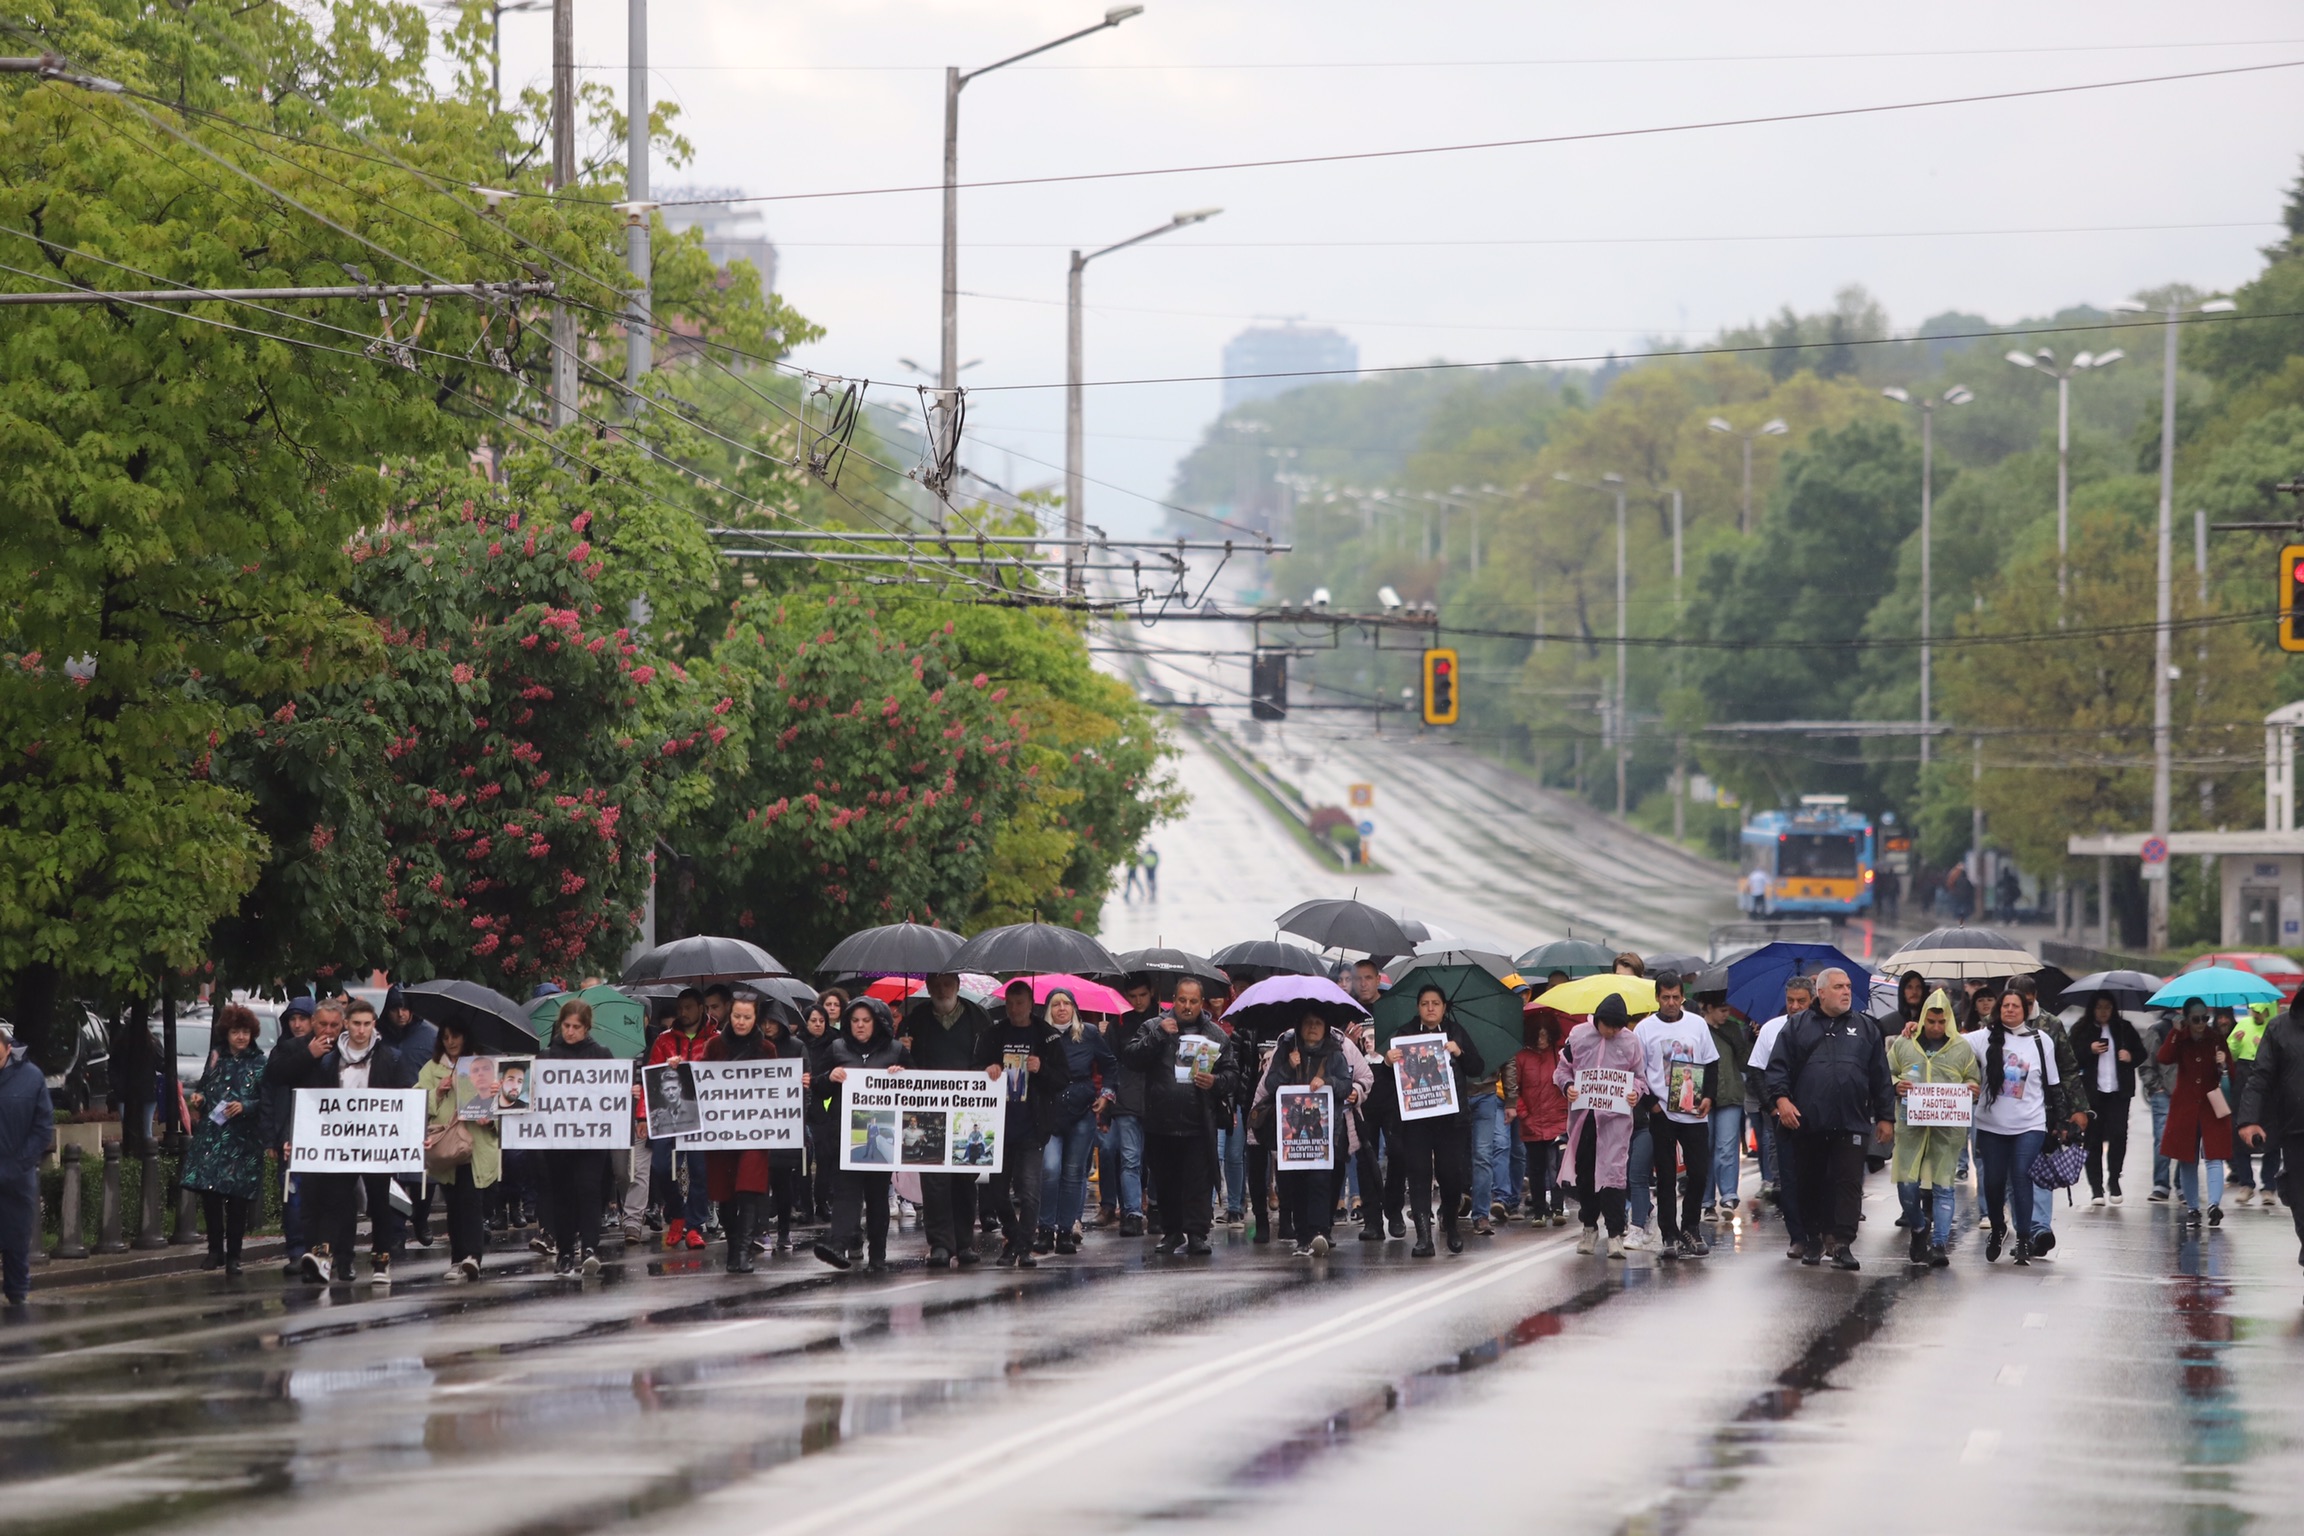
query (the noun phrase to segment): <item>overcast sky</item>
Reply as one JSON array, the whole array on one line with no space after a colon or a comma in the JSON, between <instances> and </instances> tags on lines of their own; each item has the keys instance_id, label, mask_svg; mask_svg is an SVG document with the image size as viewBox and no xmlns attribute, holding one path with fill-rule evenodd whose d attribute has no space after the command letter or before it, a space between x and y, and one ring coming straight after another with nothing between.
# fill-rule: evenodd
<instances>
[{"instance_id":1,"label":"overcast sky","mask_svg":"<svg viewBox=\"0 0 2304 1536\"><path fill-rule=\"evenodd\" d=\"M2298 163L2300 69L1858 117L1336 164L963 192L961 350L969 386L1062 384L1065 252L1124 239L1186 208L1222 205L1220 218L1090 266L1087 353L1090 380L1213 374L1226 339L1255 319L1294 316L1347 331L1365 363L1584 356L1826 304L1841 285L1862 282L1903 328L1954 307L2006 321L2177 279L2216 289L2251 276ZM963 182L1625 129L2108 81L2304 58L2304 16L2291 4L1945 4L1923 10L1834 4L1584 6L1336 0L1149 0L1139 18L969 85L960 114ZM943 66L976 67L1097 20L1100 0L655 0L651 49L657 95L679 102L697 160L674 178L778 195L935 182L939 174ZM798 359L825 372L905 381L900 356L936 365L939 198L932 192L764 203L786 297L829 332ZM1153 527L1174 464L1217 412L1219 385L1196 381L1088 391L1089 518L1116 533ZM972 395L970 463L1009 485L1051 483L1062 460L1062 391L1054 387ZM623 91L627 28L623 0L577 0L578 60ZM505 16L505 89L548 78L549 18Z\"/></svg>"}]
</instances>

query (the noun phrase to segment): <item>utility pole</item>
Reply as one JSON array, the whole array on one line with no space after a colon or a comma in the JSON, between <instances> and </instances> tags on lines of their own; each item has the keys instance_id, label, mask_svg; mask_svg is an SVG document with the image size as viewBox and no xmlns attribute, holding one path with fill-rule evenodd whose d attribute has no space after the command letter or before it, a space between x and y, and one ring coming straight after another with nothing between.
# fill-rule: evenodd
<instances>
[{"instance_id":1,"label":"utility pole","mask_svg":"<svg viewBox=\"0 0 2304 1536\"><path fill-rule=\"evenodd\" d=\"M1932 446L1933 413L1939 401L1924 397L1917 401L1923 417L1923 464L1921 514L1921 595L1919 621L1920 764L1923 775L1931 762L1932 686ZM1941 402L1956 405L1968 403L1975 397L1966 387L1956 385L1944 391ZM1914 397L1901 387L1892 386L1882 389L1883 396L1903 404L1914 404Z\"/></svg>"},{"instance_id":2,"label":"utility pole","mask_svg":"<svg viewBox=\"0 0 2304 1536\"><path fill-rule=\"evenodd\" d=\"M1742 491L1739 532L1748 535L1752 530L1752 489L1753 445L1758 436L1783 436L1789 433L1788 425L1781 419L1773 419L1748 432L1740 431L1725 418L1716 416L1707 421L1708 430L1740 438L1742 449Z\"/></svg>"},{"instance_id":3,"label":"utility pole","mask_svg":"<svg viewBox=\"0 0 2304 1536\"><path fill-rule=\"evenodd\" d=\"M632 286L628 302L626 379L629 413L637 417L643 406L641 384L652 363L650 213L654 206L650 199L650 91L648 81L648 0L628 0L627 263Z\"/></svg>"},{"instance_id":4,"label":"utility pole","mask_svg":"<svg viewBox=\"0 0 2304 1536\"><path fill-rule=\"evenodd\" d=\"M1616 718L1616 812L1621 817L1627 813L1627 779L1628 745L1627 738L1628 594L1626 492L1622 475L1603 477L1613 479L1615 485L1617 646L1615 696Z\"/></svg>"},{"instance_id":5,"label":"utility pole","mask_svg":"<svg viewBox=\"0 0 2304 1536\"><path fill-rule=\"evenodd\" d=\"M564 196L576 177L574 110L575 100L573 49L573 0L553 0L552 89L553 191ZM550 425L556 430L576 422L578 412L578 333L574 310L565 303L556 303L551 316Z\"/></svg>"},{"instance_id":6,"label":"utility pole","mask_svg":"<svg viewBox=\"0 0 2304 1536\"><path fill-rule=\"evenodd\" d=\"M1674 629L1677 636L1684 623L1683 588L1683 495L1677 487L1670 492L1672 499L1672 552ZM1673 777L1674 803L1673 835L1676 841L1684 839L1687 796L1686 734L1675 733ZM1673 679L1676 690L1682 682L1681 652L1676 646L1673 653Z\"/></svg>"},{"instance_id":7,"label":"utility pole","mask_svg":"<svg viewBox=\"0 0 2304 1536\"><path fill-rule=\"evenodd\" d=\"M2123 350L2115 348L2098 355L2083 351L2068 365L2059 370L2053 350L2042 346L2032 355L2010 350L2005 360L2017 366L2046 372L2058 382L2058 474L2057 489L2058 605L2057 621L2060 628L2065 626L2068 595L2070 382L2079 371L2107 367L2126 356Z\"/></svg>"}]
</instances>

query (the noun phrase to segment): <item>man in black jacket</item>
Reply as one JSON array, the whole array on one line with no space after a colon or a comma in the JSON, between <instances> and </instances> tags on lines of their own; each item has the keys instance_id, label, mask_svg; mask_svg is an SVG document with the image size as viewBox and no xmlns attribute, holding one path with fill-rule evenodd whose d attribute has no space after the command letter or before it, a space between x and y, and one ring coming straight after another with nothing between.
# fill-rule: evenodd
<instances>
[{"instance_id":1,"label":"man in black jacket","mask_svg":"<svg viewBox=\"0 0 2304 1536\"><path fill-rule=\"evenodd\" d=\"M306 1173L299 1176L313 1205L310 1214L314 1244L300 1266L305 1279L320 1284L350 1284L354 1274L359 1197L364 1184L370 1215L372 1279L389 1284L392 1251L398 1240L399 1218L389 1202L394 1180L390 1174ZM348 1027L343 1006L333 1000L317 1005L312 1034L301 1048L268 1059L264 1082L298 1089L390 1090L413 1087L414 1079L398 1054L384 1046L376 1032L373 1011L364 1010ZM291 1107L289 1147L296 1134Z\"/></svg>"},{"instance_id":2,"label":"man in black jacket","mask_svg":"<svg viewBox=\"0 0 2304 1536\"><path fill-rule=\"evenodd\" d=\"M992 1022L981 1007L959 997L960 978L955 973L939 973L926 978L927 997L908 1010L898 1032L906 1047L908 1068L921 1071L971 1071L979 1069L979 1041ZM963 1267L979 1263L976 1176L972 1173L920 1174L923 1224L929 1246L928 1267L946 1269L956 1260ZM845 1026L835 1021L835 1032Z\"/></svg>"},{"instance_id":3,"label":"man in black jacket","mask_svg":"<svg viewBox=\"0 0 2304 1536\"><path fill-rule=\"evenodd\" d=\"M1035 1017L1031 982L1020 979L1009 982L1004 995L1005 1017L981 1033L976 1066L1006 1086L1007 1100L999 1169L992 1174L989 1192L1000 1217L1004 1241L997 1263L1025 1268L1037 1267L1031 1244L1039 1221L1046 1144L1060 1111L1069 1073L1062 1037L1042 1019Z\"/></svg>"},{"instance_id":4,"label":"man in black jacket","mask_svg":"<svg viewBox=\"0 0 2304 1536\"><path fill-rule=\"evenodd\" d=\"M2299 1237L2299 1263L2304 1265L2304 1025L2293 1008L2271 1023L2261 1039L2253 1067L2241 1089L2237 1132L2242 1142L2252 1149L2263 1147L2268 1135L2278 1138L2283 1154L2283 1194Z\"/></svg>"},{"instance_id":5,"label":"man in black jacket","mask_svg":"<svg viewBox=\"0 0 2304 1536\"><path fill-rule=\"evenodd\" d=\"M303 1050L311 1035L315 1004L311 997L292 997L282 1013L280 1034L267 1059L267 1069L260 1088L260 1137L266 1149L277 1157L281 1184L282 1226L286 1261L283 1278L296 1278L310 1246L309 1222L302 1176L289 1174L288 1144L293 1127L294 1087L285 1077L275 1075L274 1068L293 1053Z\"/></svg>"},{"instance_id":6,"label":"man in black jacket","mask_svg":"<svg viewBox=\"0 0 2304 1536\"><path fill-rule=\"evenodd\" d=\"M1140 1238L1145 1232L1145 1075L1130 1065L1122 1052L1143 1024L1158 1018L1160 1010L1152 984L1145 978L1132 976L1124 993L1131 1006L1112 1027L1108 1038L1120 1063L1108 1088L1109 1100L1103 1107L1104 1127L1099 1139L1099 1200L1104 1212L1117 1215L1119 1236Z\"/></svg>"},{"instance_id":7,"label":"man in black jacket","mask_svg":"<svg viewBox=\"0 0 2304 1536\"><path fill-rule=\"evenodd\" d=\"M1833 967L1819 974L1815 1004L1787 1021L1766 1067L1764 1101L1785 1131L1791 1166L1787 1182L1796 1181L1798 1205L1807 1234L1803 1264L1818 1265L1827 1247L1836 1269L1861 1268L1851 1249L1860 1218L1866 1148L1893 1135L1894 1093L1881 1034L1871 1018L1853 1010L1851 981L1845 972Z\"/></svg>"},{"instance_id":8,"label":"man in black jacket","mask_svg":"<svg viewBox=\"0 0 2304 1536\"><path fill-rule=\"evenodd\" d=\"M1230 1122L1230 1104L1237 1094L1237 1062L1229 1037L1204 1013L1201 980L1188 976L1178 980L1171 1011L1141 1022L1120 1052L1123 1062L1142 1075L1146 1155L1158 1188L1163 1235L1155 1251L1165 1254L1181 1251L1197 1256L1210 1254L1216 1129ZM1204 1063L1187 1072L1179 1057L1188 1043Z\"/></svg>"}]
</instances>

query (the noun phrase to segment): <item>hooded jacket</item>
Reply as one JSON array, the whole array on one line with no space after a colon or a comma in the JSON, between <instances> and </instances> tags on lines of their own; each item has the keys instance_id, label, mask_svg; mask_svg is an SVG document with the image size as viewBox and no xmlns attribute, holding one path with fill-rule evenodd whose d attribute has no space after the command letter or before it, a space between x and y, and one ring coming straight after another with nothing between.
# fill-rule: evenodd
<instances>
[{"instance_id":1,"label":"hooded jacket","mask_svg":"<svg viewBox=\"0 0 2304 1536\"><path fill-rule=\"evenodd\" d=\"M1869 1145L1875 1123L1894 1118L1894 1097L1883 1040L1875 1021L1853 1008L1835 1018L1814 1005L1789 1019L1775 1043L1764 1074L1763 1107L1771 1111L1780 1100L1790 1098L1799 1112L1802 1132L1858 1135Z\"/></svg>"},{"instance_id":2,"label":"hooded jacket","mask_svg":"<svg viewBox=\"0 0 2304 1536\"><path fill-rule=\"evenodd\" d=\"M0 1067L0 1181L17 1181L36 1173L42 1160L55 1144L52 1101L45 1077L20 1045L11 1049L6 1065Z\"/></svg>"},{"instance_id":3,"label":"hooded jacket","mask_svg":"<svg viewBox=\"0 0 2304 1536\"><path fill-rule=\"evenodd\" d=\"M2261 1126L2269 1138L2304 1138L2304 1025L2292 1011L2274 1019L2258 1044L2254 1068L2241 1088L2237 1124Z\"/></svg>"},{"instance_id":4,"label":"hooded jacket","mask_svg":"<svg viewBox=\"0 0 2304 1536\"><path fill-rule=\"evenodd\" d=\"M1972 1047L1956 1029L1954 1009L1946 992L1937 988L1924 1002L1922 1011L1941 1008L1947 1021L1945 1042L1932 1051L1922 1041L1916 1024L1912 1035L1900 1034L1887 1042L1887 1060L1892 1079L1897 1082L1978 1084L1983 1070ZM1896 1128L1891 1177L1897 1183L1916 1183L1927 1187L1952 1188L1968 1135L1967 1128L1954 1126L1911 1126L1905 1123L1904 1103L1899 1096L1896 1106Z\"/></svg>"}]
</instances>

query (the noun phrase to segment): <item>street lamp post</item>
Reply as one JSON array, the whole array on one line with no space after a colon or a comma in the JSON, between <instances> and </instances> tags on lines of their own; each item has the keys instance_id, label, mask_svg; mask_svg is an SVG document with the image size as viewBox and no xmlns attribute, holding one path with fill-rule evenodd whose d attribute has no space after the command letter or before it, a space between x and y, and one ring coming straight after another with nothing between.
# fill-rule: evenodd
<instances>
[{"instance_id":1,"label":"street lamp post","mask_svg":"<svg viewBox=\"0 0 2304 1536\"><path fill-rule=\"evenodd\" d=\"M1109 8L1100 22L969 72L948 66L945 75L943 166L943 202L940 390L949 392L957 388L957 138L960 90L973 79L1115 26L1143 12L1142 5L1123 5Z\"/></svg>"},{"instance_id":2,"label":"street lamp post","mask_svg":"<svg viewBox=\"0 0 2304 1536\"><path fill-rule=\"evenodd\" d=\"M1931 760L1932 682L1932 442L1933 413L1939 401L1922 396L1917 401L1923 416L1923 460L1921 529L1920 668L1920 761L1923 772ZM1953 405L1967 404L1975 397L1965 386L1955 385L1943 393L1941 403ZM1914 403L1914 397L1901 387L1891 386L1882 390L1883 396L1904 404Z\"/></svg>"},{"instance_id":3,"label":"street lamp post","mask_svg":"<svg viewBox=\"0 0 2304 1536\"><path fill-rule=\"evenodd\" d=\"M1179 212L1166 223L1119 242L1085 254L1076 249L1070 253L1067 290L1067 370L1066 393L1065 589L1068 594L1079 595L1084 563L1084 470L1082 299L1084 270L1089 261L1204 221L1223 211L1219 207Z\"/></svg>"},{"instance_id":4,"label":"street lamp post","mask_svg":"<svg viewBox=\"0 0 2304 1536\"><path fill-rule=\"evenodd\" d=\"M1554 480L1614 494L1616 529L1616 672L1611 733L1614 739L1617 813L1620 817L1627 813L1627 773L1628 599L1626 485L1624 476L1615 472L1603 473L1598 483L1579 481L1564 473L1555 473Z\"/></svg>"},{"instance_id":5,"label":"street lamp post","mask_svg":"<svg viewBox=\"0 0 2304 1536\"><path fill-rule=\"evenodd\" d=\"M2164 361L2157 540L2154 702L2154 768L2151 835L2165 843L2171 822L2172 648L2172 522L2176 376L2179 326L2187 314L2228 313L2237 307L2231 300L2214 300L2189 308L2172 299L2164 308ZM2155 866L2147 865L2147 948L2156 953L2165 949L2168 941L2168 885L2164 861L2157 879L2149 878ZM2149 313L2149 307L2131 300L2111 305L2116 312Z\"/></svg>"},{"instance_id":6,"label":"street lamp post","mask_svg":"<svg viewBox=\"0 0 2304 1536\"><path fill-rule=\"evenodd\" d=\"M1715 416L1707 421L1708 430L1737 437L1742 444L1742 480L1740 532L1748 535L1752 529L1752 481L1753 443L1758 436L1783 436L1789 433L1788 425L1779 418L1771 420L1748 432L1738 430L1726 418Z\"/></svg>"},{"instance_id":7,"label":"street lamp post","mask_svg":"<svg viewBox=\"0 0 2304 1536\"><path fill-rule=\"evenodd\" d=\"M2058 627L2064 627L2068 588L2069 482L2069 388L2072 377L2079 371L2109 366L2125 357L2123 349L2113 348L2099 355L2081 351L2070 364L2059 370L2053 350L2043 346L2033 355L2010 350L2005 359L2014 365L2043 372L2056 380L2058 389L2058 472L2057 489Z\"/></svg>"}]
</instances>

